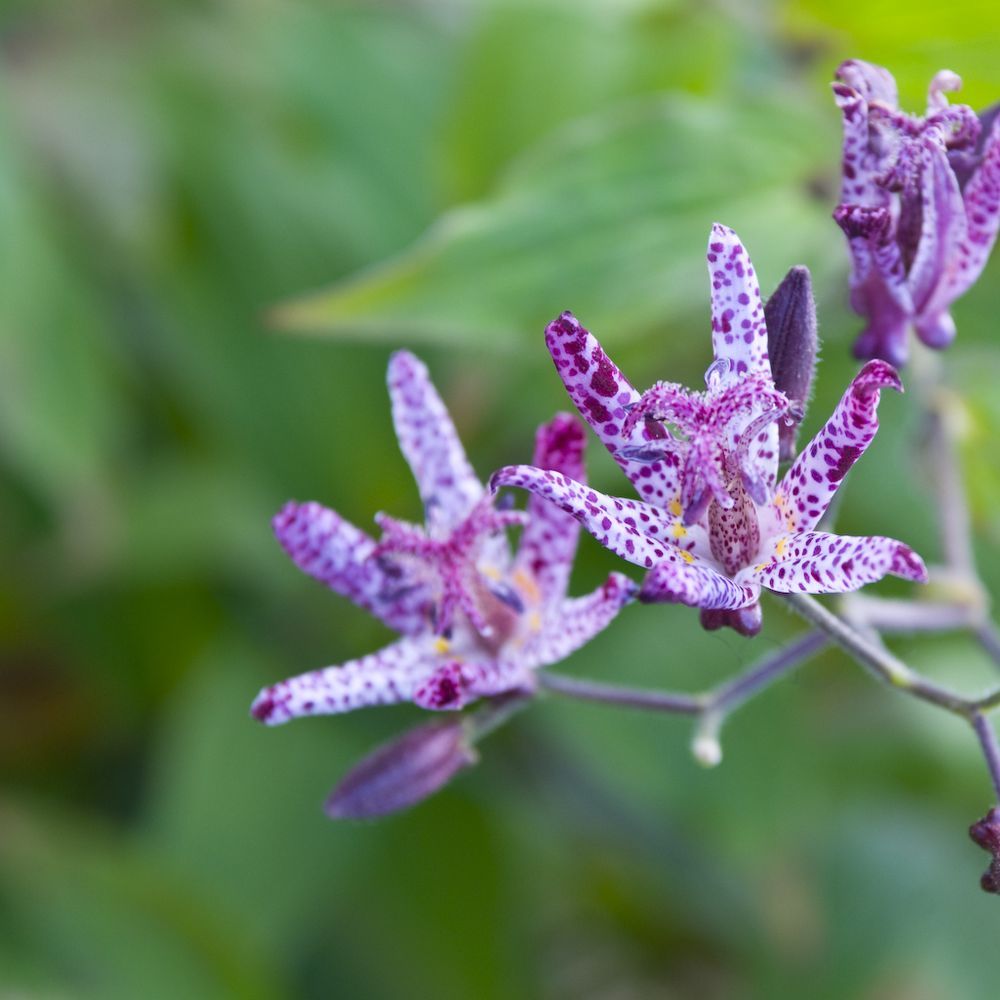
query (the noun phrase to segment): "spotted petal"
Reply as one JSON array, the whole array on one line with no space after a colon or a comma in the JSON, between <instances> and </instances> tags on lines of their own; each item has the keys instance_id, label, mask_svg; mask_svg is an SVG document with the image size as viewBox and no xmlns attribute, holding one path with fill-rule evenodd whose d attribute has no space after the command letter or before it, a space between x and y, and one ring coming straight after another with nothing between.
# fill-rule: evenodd
<instances>
[{"instance_id":1,"label":"spotted petal","mask_svg":"<svg viewBox=\"0 0 1000 1000\"><path fill-rule=\"evenodd\" d=\"M523 465L506 467L493 474L490 485L492 489L508 486L523 488L551 502L577 519L602 545L628 561L647 568L675 553L681 558L679 544L708 553L709 549L704 529L697 525L686 527L680 522L680 505L676 505L677 515L640 501L610 497L559 473ZM685 552L684 558L697 558L693 553Z\"/></svg>"},{"instance_id":2,"label":"spotted petal","mask_svg":"<svg viewBox=\"0 0 1000 1000\"><path fill-rule=\"evenodd\" d=\"M628 410L640 402L641 396L605 353L595 337L581 325L571 313L565 312L546 328L546 343L559 374L574 404L636 488L649 499L673 499L679 493L679 477L676 457L668 454L656 461L646 464L624 457L624 449L641 444L643 440L664 438L667 434L660 425L650 422L642 429L626 435L624 428Z\"/></svg>"},{"instance_id":3,"label":"spotted petal","mask_svg":"<svg viewBox=\"0 0 1000 1000\"><path fill-rule=\"evenodd\" d=\"M886 361L874 360L867 363L851 383L828 422L802 451L779 485L772 507L777 523L790 531L810 530L816 525L829 505L844 476L871 443L878 429L877 412L881 389L888 387L902 392L902 385L895 370Z\"/></svg>"},{"instance_id":4,"label":"spotted petal","mask_svg":"<svg viewBox=\"0 0 1000 1000\"><path fill-rule=\"evenodd\" d=\"M528 506L529 521L522 533L514 565L514 579L521 573L527 573L539 590L543 608L565 596L578 539L579 527L575 519L541 497L532 494ZM540 427L537 433L533 463L537 468L554 470L578 481L585 481L584 456L585 438L582 427L576 419L566 414L558 414L549 423Z\"/></svg>"},{"instance_id":5,"label":"spotted petal","mask_svg":"<svg viewBox=\"0 0 1000 1000\"><path fill-rule=\"evenodd\" d=\"M949 262L947 272L934 297L927 305L927 311L932 312L945 308L968 289L981 274L997 237L1000 226L1000 116L993 121L980 165L966 184L963 192L967 222L966 231Z\"/></svg>"},{"instance_id":6,"label":"spotted petal","mask_svg":"<svg viewBox=\"0 0 1000 1000\"><path fill-rule=\"evenodd\" d=\"M937 285L947 272L949 261L953 260L966 229L966 213L961 192L942 143L926 135L922 142L922 161L921 226L919 243L907 277L914 305L918 314L916 325L918 333L934 347L944 347L954 336L954 326L949 317L942 322L943 317L926 313L926 306Z\"/></svg>"},{"instance_id":7,"label":"spotted petal","mask_svg":"<svg viewBox=\"0 0 1000 1000\"><path fill-rule=\"evenodd\" d=\"M439 667L416 688L413 697L414 703L426 709L438 711L449 711L458 710L477 698L493 696L513 690L531 691L534 685L534 676L519 662L492 660L480 662L452 661Z\"/></svg>"},{"instance_id":8,"label":"spotted petal","mask_svg":"<svg viewBox=\"0 0 1000 1000\"><path fill-rule=\"evenodd\" d=\"M756 583L738 584L705 563L688 563L678 558L659 563L648 573L639 593L639 599L645 603L678 603L707 610L734 610L755 604L759 595L759 587Z\"/></svg>"},{"instance_id":9,"label":"spotted petal","mask_svg":"<svg viewBox=\"0 0 1000 1000\"><path fill-rule=\"evenodd\" d=\"M419 667L431 653L426 644L407 637L377 652L342 664L303 674L280 682L261 691L251 706L252 716L269 725L277 725L298 717L342 713L364 707L397 703L411 698L420 675Z\"/></svg>"},{"instance_id":10,"label":"spotted petal","mask_svg":"<svg viewBox=\"0 0 1000 1000\"><path fill-rule=\"evenodd\" d=\"M633 598L638 588L636 584L622 574L612 573L601 587L586 596L563 601L556 612L544 621L541 631L527 643L519 659L522 666L532 669L557 663L585 644L609 625L624 605Z\"/></svg>"},{"instance_id":11,"label":"spotted petal","mask_svg":"<svg viewBox=\"0 0 1000 1000\"><path fill-rule=\"evenodd\" d=\"M837 71L837 80L833 85L834 96L843 118L842 191L841 202L869 206L886 206L890 201L888 192L875 182L882 165L871 145L868 113L870 101L878 101L888 108L895 109L897 105L896 85L890 73L881 67L857 60L851 60L841 64Z\"/></svg>"},{"instance_id":12,"label":"spotted petal","mask_svg":"<svg viewBox=\"0 0 1000 1000\"><path fill-rule=\"evenodd\" d=\"M387 376L394 425L401 449L414 475L425 510L428 529L434 536L442 536L467 516L483 495L483 488L468 461L450 416L430 379L425 365L409 352L399 350L390 359Z\"/></svg>"},{"instance_id":13,"label":"spotted petal","mask_svg":"<svg viewBox=\"0 0 1000 1000\"><path fill-rule=\"evenodd\" d=\"M724 381L737 377L760 374L770 378L766 324L759 285L749 256L735 232L719 223L714 223L709 239L707 259L712 291L712 332L713 352L717 363L726 363L725 370L721 372Z\"/></svg>"},{"instance_id":14,"label":"spotted petal","mask_svg":"<svg viewBox=\"0 0 1000 1000\"><path fill-rule=\"evenodd\" d=\"M889 574L918 582L927 582L926 569L920 557L904 544L893 539L880 536L858 537L808 531L776 537L773 541L768 554L760 564L745 571L738 578L745 582L754 582L780 593L842 593L856 590Z\"/></svg>"},{"instance_id":15,"label":"spotted petal","mask_svg":"<svg viewBox=\"0 0 1000 1000\"><path fill-rule=\"evenodd\" d=\"M314 502L300 504L291 500L273 519L273 528L278 541L300 569L366 610L400 633L415 634L426 627L431 598L424 585L409 580L397 570L384 566L372 556L376 544L367 534L345 520L334 511Z\"/></svg>"}]
</instances>

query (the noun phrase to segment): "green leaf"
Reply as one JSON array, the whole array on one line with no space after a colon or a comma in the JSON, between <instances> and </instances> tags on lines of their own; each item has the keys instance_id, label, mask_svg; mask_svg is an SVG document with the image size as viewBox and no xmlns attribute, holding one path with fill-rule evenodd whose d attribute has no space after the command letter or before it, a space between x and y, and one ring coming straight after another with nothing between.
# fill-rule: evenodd
<instances>
[{"instance_id":1,"label":"green leaf","mask_svg":"<svg viewBox=\"0 0 1000 1000\"><path fill-rule=\"evenodd\" d=\"M509 350L536 339L540 328L562 309L571 308L588 324L623 338L659 327L680 309L707 310L708 292L703 254L711 222L719 219L736 228L746 240L765 285L775 284L790 264L804 262L826 274L832 233L826 200L814 194L824 166L836 164L836 124L789 100L726 105L696 98L676 96L636 102L561 130L516 163L491 199L449 212L410 250L376 268L277 309L273 321L283 329L341 335L432 340Z\"/></svg>"},{"instance_id":2,"label":"green leaf","mask_svg":"<svg viewBox=\"0 0 1000 1000\"><path fill-rule=\"evenodd\" d=\"M1000 90L1000 61L995 57L1000 40L1000 8L983 0L958 0L944 8L935 0L912 0L903 5L896 0L871 0L863 4L848 0L798 0L783 4L782 19L790 33L811 47L818 44L825 54L817 68L829 79L838 63L847 58L860 58L887 66L897 79L903 106L922 111L929 79L941 68L952 69L963 78L964 88L958 99L978 107L994 103Z\"/></svg>"},{"instance_id":3,"label":"green leaf","mask_svg":"<svg viewBox=\"0 0 1000 1000\"><path fill-rule=\"evenodd\" d=\"M30 956L27 962L1 963L0 990L35 986L62 995L103 997L169 997L192 996L271 997L279 995L274 970L251 944L240 914L221 905L170 865L162 854L138 850L133 843L102 827L69 816L53 817L5 803L0 811L0 940L14 940L14 958ZM0 961L6 949L0 945Z\"/></svg>"}]
</instances>

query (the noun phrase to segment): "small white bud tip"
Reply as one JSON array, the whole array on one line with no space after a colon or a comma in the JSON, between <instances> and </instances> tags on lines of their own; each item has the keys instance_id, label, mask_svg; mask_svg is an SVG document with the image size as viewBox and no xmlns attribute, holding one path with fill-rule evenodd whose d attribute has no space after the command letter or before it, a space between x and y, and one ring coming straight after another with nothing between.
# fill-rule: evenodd
<instances>
[{"instance_id":1,"label":"small white bud tip","mask_svg":"<svg viewBox=\"0 0 1000 1000\"><path fill-rule=\"evenodd\" d=\"M692 744L692 753L698 763L705 768L711 768L720 764L723 757L721 745L715 737L700 735L695 738Z\"/></svg>"}]
</instances>

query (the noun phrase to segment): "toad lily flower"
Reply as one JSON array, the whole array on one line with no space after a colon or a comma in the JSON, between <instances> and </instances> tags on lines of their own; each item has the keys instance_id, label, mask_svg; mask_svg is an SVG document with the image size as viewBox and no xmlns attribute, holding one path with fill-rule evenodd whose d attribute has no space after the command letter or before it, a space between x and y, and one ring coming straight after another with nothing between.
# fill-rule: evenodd
<instances>
[{"instance_id":1,"label":"toad lily flower","mask_svg":"<svg viewBox=\"0 0 1000 1000\"><path fill-rule=\"evenodd\" d=\"M854 348L860 358L879 357L899 366L908 356L907 334L911 325L922 342L933 348L945 348L956 334L949 306L977 280L985 265L1000 226L1000 123L993 112L979 118L967 105L949 105L945 93L959 89L962 81L950 71L939 72L930 83L927 114L920 118L899 111L895 81L885 69L859 60L841 64L832 90L843 117L843 172L841 202L833 216L847 236L852 259L851 304L868 321Z\"/></svg>"},{"instance_id":2,"label":"toad lily flower","mask_svg":"<svg viewBox=\"0 0 1000 1000\"><path fill-rule=\"evenodd\" d=\"M507 467L494 475L491 485L523 487L572 514L597 540L623 558L649 570L639 597L648 602L674 602L700 607L705 628L727 625L750 636L760 629L759 595L762 586L778 592L830 593L851 591L891 573L911 580L926 581L925 565L906 545L888 538L839 536L814 530L847 472L871 442L877 429L876 411L881 388L902 389L896 372L884 361L870 361L851 384L830 420L798 457L777 486L777 420L784 419L790 403L772 382L763 309L756 277L743 247L733 231L716 224L709 239L708 262L712 285L712 335L715 360L706 374L707 391L697 392L672 383L659 383L641 396L605 354L597 340L566 312L545 331L548 348L572 399L643 498L639 501L602 495L561 472L524 466Z\"/></svg>"},{"instance_id":3,"label":"toad lily flower","mask_svg":"<svg viewBox=\"0 0 1000 1000\"><path fill-rule=\"evenodd\" d=\"M547 503L533 497L526 513L496 510L468 462L452 423L421 362L401 351L390 360L388 379L394 423L402 451L414 474L427 515L422 528L380 515L383 534L379 543L320 504L291 502L274 518L275 535L298 567L391 626L402 638L382 650L356 660L289 679L263 690L252 705L252 715L271 725L300 716L339 713L366 706L410 700L427 709L458 709L475 698L532 689L535 668L559 661L601 631L635 593L636 585L620 574L612 574L600 589L584 597L567 600L566 591L579 525ZM538 431L534 462L563 476L583 477L584 432L576 419L562 413ZM513 524L524 525L516 556L512 557L503 528Z\"/></svg>"}]
</instances>

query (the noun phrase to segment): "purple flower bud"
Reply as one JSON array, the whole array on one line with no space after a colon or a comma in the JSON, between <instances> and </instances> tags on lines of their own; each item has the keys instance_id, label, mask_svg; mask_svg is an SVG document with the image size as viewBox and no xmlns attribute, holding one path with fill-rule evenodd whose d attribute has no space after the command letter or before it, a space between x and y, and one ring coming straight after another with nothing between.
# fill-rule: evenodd
<instances>
[{"instance_id":1,"label":"purple flower bud","mask_svg":"<svg viewBox=\"0 0 1000 1000\"><path fill-rule=\"evenodd\" d=\"M786 462L794 457L798 425L804 416L811 392L818 348L817 317L809 270L802 265L790 269L765 305L764 312L767 329L768 351L775 386L788 397L791 403L789 410L778 422L779 459Z\"/></svg>"},{"instance_id":2,"label":"purple flower bud","mask_svg":"<svg viewBox=\"0 0 1000 1000\"><path fill-rule=\"evenodd\" d=\"M714 631L724 627L730 627L743 636L752 637L760 632L762 625L762 613L758 602L748 607L736 609L700 609L700 624L707 631Z\"/></svg>"},{"instance_id":3,"label":"purple flower bud","mask_svg":"<svg viewBox=\"0 0 1000 1000\"><path fill-rule=\"evenodd\" d=\"M970 837L980 847L993 855L990 865L982 877L980 884L984 891L1000 895L1000 807L994 807L983 819L973 824L969 830Z\"/></svg>"},{"instance_id":4,"label":"purple flower bud","mask_svg":"<svg viewBox=\"0 0 1000 1000\"><path fill-rule=\"evenodd\" d=\"M478 757L467 741L465 726L460 719L443 722L433 722L419 726L375 750L352 768L329 796L325 808L327 815L335 819L357 819L378 817L408 808L428 797L445 785L457 772L475 763Z\"/></svg>"}]
</instances>

